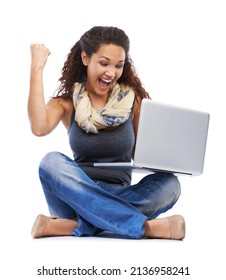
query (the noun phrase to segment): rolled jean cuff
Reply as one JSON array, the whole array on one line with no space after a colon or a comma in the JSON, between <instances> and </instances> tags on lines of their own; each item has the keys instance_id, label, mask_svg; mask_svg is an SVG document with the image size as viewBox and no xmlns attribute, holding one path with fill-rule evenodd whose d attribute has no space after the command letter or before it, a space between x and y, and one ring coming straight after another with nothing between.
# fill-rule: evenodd
<instances>
[{"instance_id":1,"label":"rolled jean cuff","mask_svg":"<svg viewBox=\"0 0 226 280\"><path fill-rule=\"evenodd\" d=\"M77 237L88 236L92 236L96 234L97 231L98 233L98 228L93 225L87 221L83 219L80 215L77 215L78 228L77 228L73 230L73 235Z\"/></svg>"},{"instance_id":2,"label":"rolled jean cuff","mask_svg":"<svg viewBox=\"0 0 226 280\"><path fill-rule=\"evenodd\" d=\"M144 224L147 219L147 217L141 214L137 216L134 220L133 226L131 225L130 224L130 229L125 230L125 229L118 226L119 227L115 227L112 229L106 229L106 230L123 236L130 239L140 239L143 235L144 237ZM89 236L93 236L100 232L100 229L96 227L81 217L82 216L77 215L78 226L79 227L73 230L73 235L76 237Z\"/></svg>"}]
</instances>

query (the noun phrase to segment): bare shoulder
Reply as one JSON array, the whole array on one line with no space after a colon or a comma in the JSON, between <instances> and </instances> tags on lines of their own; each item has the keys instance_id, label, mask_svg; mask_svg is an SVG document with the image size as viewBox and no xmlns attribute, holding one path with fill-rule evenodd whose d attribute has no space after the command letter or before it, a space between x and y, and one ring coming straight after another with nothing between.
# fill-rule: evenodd
<instances>
[{"instance_id":1,"label":"bare shoulder","mask_svg":"<svg viewBox=\"0 0 226 280\"><path fill-rule=\"evenodd\" d=\"M69 111L73 111L73 107L72 100L70 99L65 99L60 97L56 99L58 101L59 105L60 105L62 106L64 110L68 112Z\"/></svg>"},{"instance_id":2,"label":"bare shoulder","mask_svg":"<svg viewBox=\"0 0 226 280\"><path fill-rule=\"evenodd\" d=\"M57 98L53 98L49 100L48 105L51 107L56 109L57 110L62 112L61 119L62 122L66 128L67 129L68 129L70 125L71 117L73 110L73 105L72 100L68 99L64 99L64 98L59 97Z\"/></svg>"},{"instance_id":3,"label":"bare shoulder","mask_svg":"<svg viewBox=\"0 0 226 280\"><path fill-rule=\"evenodd\" d=\"M138 126L140 114L141 104L142 98L139 96L138 95L135 99L134 103L133 112L133 124L135 136L136 137L138 129Z\"/></svg>"},{"instance_id":4,"label":"bare shoulder","mask_svg":"<svg viewBox=\"0 0 226 280\"><path fill-rule=\"evenodd\" d=\"M66 128L67 129L69 129L71 121L71 117L73 112L73 105L72 100L68 99L58 98L59 100L60 105L63 107L64 111L64 112L61 122L62 120L62 122Z\"/></svg>"},{"instance_id":5,"label":"bare shoulder","mask_svg":"<svg viewBox=\"0 0 226 280\"><path fill-rule=\"evenodd\" d=\"M139 96L137 96L134 101L133 114L133 119L135 118L139 118L141 106L142 98Z\"/></svg>"}]
</instances>

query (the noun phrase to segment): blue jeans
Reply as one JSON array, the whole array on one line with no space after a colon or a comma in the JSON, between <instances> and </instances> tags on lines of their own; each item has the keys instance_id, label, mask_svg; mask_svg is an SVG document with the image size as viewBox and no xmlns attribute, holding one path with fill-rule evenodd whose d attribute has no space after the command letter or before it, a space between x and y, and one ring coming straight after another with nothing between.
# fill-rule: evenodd
<instances>
[{"instance_id":1,"label":"blue jeans","mask_svg":"<svg viewBox=\"0 0 226 280\"><path fill-rule=\"evenodd\" d=\"M174 175L166 173L157 173L145 176L139 183L129 186L118 185L100 181L94 181L86 175L76 162L68 157L58 152L49 152L42 160L39 167L39 172L40 178L49 209L51 215L57 215L63 218L73 219L77 217L78 227L72 231L74 236L91 236L101 231L110 231L127 237L136 239L141 238L144 234L144 224L146 220L155 218L160 214L170 209L176 202L180 195L180 184L178 180Z\"/></svg>"}]
</instances>

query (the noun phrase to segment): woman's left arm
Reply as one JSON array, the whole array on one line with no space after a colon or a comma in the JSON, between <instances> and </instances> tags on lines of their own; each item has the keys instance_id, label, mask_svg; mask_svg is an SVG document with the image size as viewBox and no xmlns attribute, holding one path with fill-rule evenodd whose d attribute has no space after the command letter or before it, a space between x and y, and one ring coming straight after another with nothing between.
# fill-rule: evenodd
<instances>
[{"instance_id":1,"label":"woman's left arm","mask_svg":"<svg viewBox=\"0 0 226 280\"><path fill-rule=\"evenodd\" d=\"M142 98L138 96L138 97L135 98L133 110L133 126L135 138L135 141L133 151L132 157L134 157L134 153L135 149L136 141L137 136L138 128L140 113L141 104Z\"/></svg>"}]
</instances>

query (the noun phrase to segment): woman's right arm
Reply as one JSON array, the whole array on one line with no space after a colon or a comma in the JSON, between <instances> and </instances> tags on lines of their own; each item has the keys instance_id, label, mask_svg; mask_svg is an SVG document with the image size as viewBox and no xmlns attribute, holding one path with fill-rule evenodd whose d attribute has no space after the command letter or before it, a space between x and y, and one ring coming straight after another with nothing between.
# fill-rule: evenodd
<instances>
[{"instance_id":1,"label":"woman's right arm","mask_svg":"<svg viewBox=\"0 0 226 280\"><path fill-rule=\"evenodd\" d=\"M48 134L55 128L62 118L64 114L64 108L60 103L58 99L52 99L46 104L45 102L43 80L43 71L49 55L50 55L50 51L42 44L32 44L31 47L31 59L30 82L30 88L28 102L28 114L32 132L37 136L43 136Z\"/></svg>"}]
</instances>

